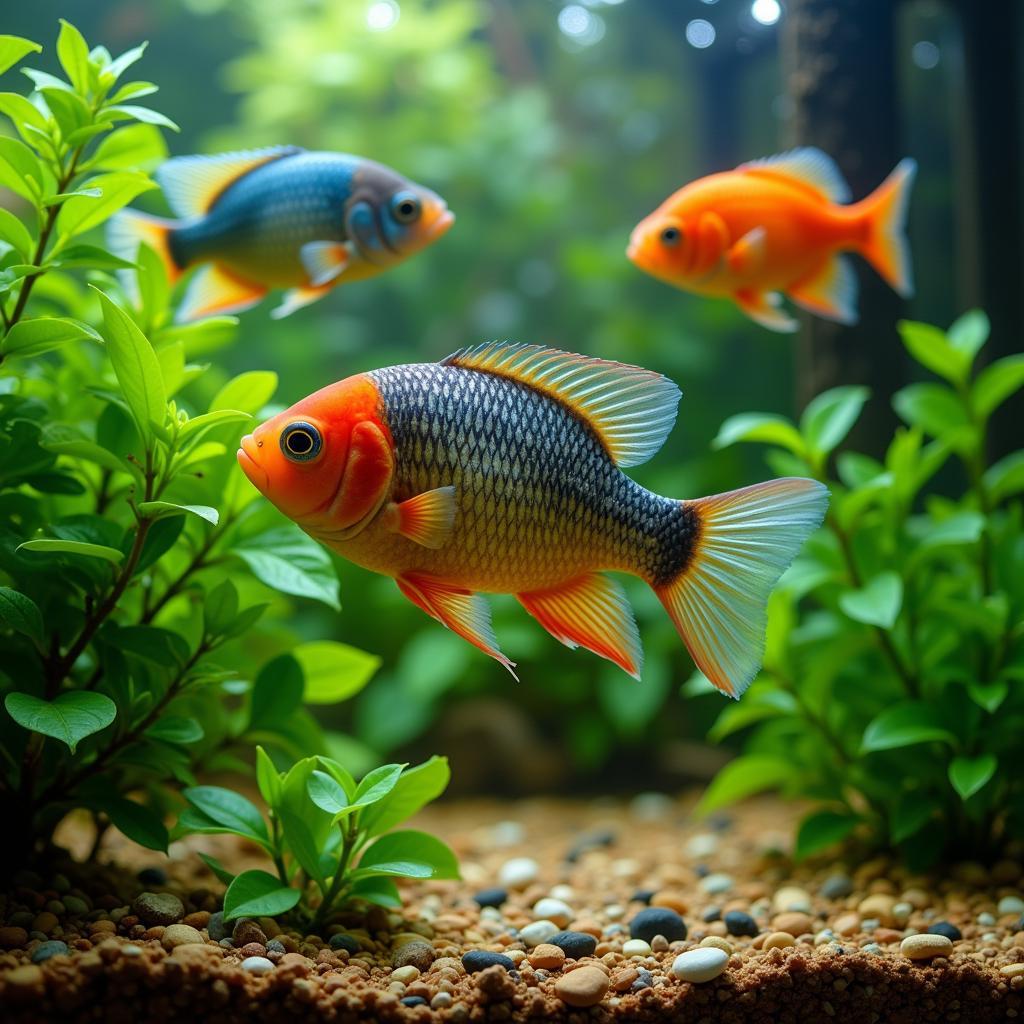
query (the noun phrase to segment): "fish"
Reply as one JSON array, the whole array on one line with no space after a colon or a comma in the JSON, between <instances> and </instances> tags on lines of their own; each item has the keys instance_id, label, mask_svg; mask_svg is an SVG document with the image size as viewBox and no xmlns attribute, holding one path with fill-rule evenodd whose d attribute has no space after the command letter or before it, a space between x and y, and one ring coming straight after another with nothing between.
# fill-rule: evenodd
<instances>
[{"instance_id":1,"label":"fish","mask_svg":"<svg viewBox=\"0 0 1024 1024\"><path fill-rule=\"evenodd\" d=\"M861 254L902 298L913 294L912 267L905 230L908 202L917 167L914 159L903 159L876 191L856 204L836 163L820 149L806 147L742 164L734 170L704 177L681 188L633 228L626 256L641 270L680 289L707 296L730 298L753 321L776 332L795 332L799 323L780 306L782 295L814 315L846 325L857 323L858 280L846 252Z\"/></svg>"},{"instance_id":2,"label":"fish","mask_svg":"<svg viewBox=\"0 0 1024 1024\"><path fill-rule=\"evenodd\" d=\"M757 673L763 655L767 595L825 513L829 493L820 482L801 478L778 479L697 500L675 500L644 489L622 470L648 461L661 448L674 424L681 393L673 381L646 369L531 344L492 342L459 350L437 363L406 364L357 374L318 390L242 437L237 460L253 486L308 534L351 562L393 579L408 600L514 673L515 666L498 646L485 593L510 593L555 638L570 648L583 647L640 679L643 653L636 621L621 583L610 572L633 574L653 587L702 673L721 690L738 698Z\"/></svg>"},{"instance_id":3,"label":"fish","mask_svg":"<svg viewBox=\"0 0 1024 1024\"><path fill-rule=\"evenodd\" d=\"M108 248L122 258L133 262L143 241L159 254L172 285L190 268L197 267L175 316L179 323L246 310L261 302L271 289L287 288L282 303L271 312L273 318L286 316L324 296L335 287L382 273L443 236L455 220L442 197L383 165L358 156L281 146L240 152L174 158L162 164L155 174L176 219L158 218L129 208L116 213L108 223Z\"/></svg>"}]
</instances>

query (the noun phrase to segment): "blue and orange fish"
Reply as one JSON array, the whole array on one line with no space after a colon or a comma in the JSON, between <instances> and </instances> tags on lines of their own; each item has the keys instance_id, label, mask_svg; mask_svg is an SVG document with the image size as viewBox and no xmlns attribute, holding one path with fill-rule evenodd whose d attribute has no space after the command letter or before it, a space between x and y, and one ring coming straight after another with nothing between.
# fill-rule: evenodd
<instances>
[{"instance_id":1,"label":"blue and orange fish","mask_svg":"<svg viewBox=\"0 0 1024 1024\"><path fill-rule=\"evenodd\" d=\"M834 161L819 149L803 148L741 165L737 169L704 177L678 190L634 229L626 254L640 269L685 291L732 299L747 316L769 329L782 332L795 331L798 323L779 306L782 293L811 313L846 325L857 321L857 276L843 252L860 253L902 297L913 294L912 275L905 231L906 210L917 164L905 158L873 194L852 204L850 190Z\"/></svg>"},{"instance_id":2,"label":"blue and orange fish","mask_svg":"<svg viewBox=\"0 0 1024 1024\"><path fill-rule=\"evenodd\" d=\"M171 207L181 220L160 219L132 210L123 210L108 223L108 243L114 253L133 261L143 240L162 257L172 284L188 269L198 266L178 311L178 322L245 310L259 303L273 288L288 288L283 301L270 315L280 318L320 298L336 286L377 275L438 239L455 220L441 197L380 164L356 156L324 152L308 152L296 147L278 147L230 154L176 158L162 165L156 176Z\"/></svg>"},{"instance_id":3,"label":"blue and orange fish","mask_svg":"<svg viewBox=\"0 0 1024 1024\"><path fill-rule=\"evenodd\" d=\"M354 376L324 388L264 423L243 439L237 459L253 485L306 532L354 563L395 579L402 593L420 608L511 670L494 637L485 592L512 593L549 633L571 649L582 645L639 679L644 655L628 598L607 569L637 575L655 590L700 669L722 691L739 697L761 666L768 595L809 534L821 523L827 504L827 489L810 479L779 479L707 498L678 500L651 493L624 474L623 468L646 462L660 449L675 421L680 392L669 379L644 369L532 345L494 343L461 350L439 363L396 366Z\"/></svg>"}]
</instances>

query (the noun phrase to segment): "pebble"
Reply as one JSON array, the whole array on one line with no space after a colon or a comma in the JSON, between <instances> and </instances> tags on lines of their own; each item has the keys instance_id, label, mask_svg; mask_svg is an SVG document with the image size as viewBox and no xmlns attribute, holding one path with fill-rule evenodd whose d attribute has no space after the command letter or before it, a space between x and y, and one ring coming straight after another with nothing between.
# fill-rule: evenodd
<instances>
[{"instance_id":1,"label":"pebble","mask_svg":"<svg viewBox=\"0 0 1024 1024\"><path fill-rule=\"evenodd\" d=\"M574 913L571 907L564 900L546 897L539 900L533 907L532 911L535 919L541 920L546 919L551 921L559 927L564 929L573 919Z\"/></svg>"},{"instance_id":2,"label":"pebble","mask_svg":"<svg viewBox=\"0 0 1024 1024\"><path fill-rule=\"evenodd\" d=\"M223 912L219 911L211 915L206 927L209 936L214 942L219 942L230 935L231 931L231 927L224 922L224 916Z\"/></svg>"},{"instance_id":3,"label":"pebble","mask_svg":"<svg viewBox=\"0 0 1024 1024\"><path fill-rule=\"evenodd\" d=\"M688 856L695 860L701 860L710 857L716 853L719 843L719 837L713 833L703 833L691 837L686 844L685 851Z\"/></svg>"},{"instance_id":4,"label":"pebble","mask_svg":"<svg viewBox=\"0 0 1024 1024\"><path fill-rule=\"evenodd\" d=\"M733 951L732 945L725 939L720 936L710 935L704 938L700 941L699 946L704 947L712 947L717 948L725 952L727 956L731 956Z\"/></svg>"},{"instance_id":5,"label":"pebble","mask_svg":"<svg viewBox=\"0 0 1024 1024\"><path fill-rule=\"evenodd\" d=\"M882 954L881 946L876 942L870 942L861 947L863 952L873 954Z\"/></svg>"},{"instance_id":6,"label":"pebble","mask_svg":"<svg viewBox=\"0 0 1024 1024\"><path fill-rule=\"evenodd\" d=\"M723 972L728 962L729 956L723 949L708 947L701 947L681 953L673 961L671 969L673 975L679 980L697 983L711 981Z\"/></svg>"},{"instance_id":7,"label":"pebble","mask_svg":"<svg viewBox=\"0 0 1024 1024\"><path fill-rule=\"evenodd\" d=\"M578 960L594 954L597 944L597 939L593 935L578 931L560 931L550 937L545 941L560 948L564 953L566 957Z\"/></svg>"},{"instance_id":8,"label":"pebble","mask_svg":"<svg viewBox=\"0 0 1024 1024\"><path fill-rule=\"evenodd\" d=\"M534 859L526 857L511 858L503 864L499 871L499 880L502 886L509 889L523 889L536 880L539 875L540 869L538 863Z\"/></svg>"},{"instance_id":9,"label":"pebble","mask_svg":"<svg viewBox=\"0 0 1024 1024\"><path fill-rule=\"evenodd\" d=\"M601 1001L609 988L610 982L609 976L598 967L584 966L560 977L555 987L555 993L564 1002L571 1006L582 1008L593 1006Z\"/></svg>"},{"instance_id":10,"label":"pebble","mask_svg":"<svg viewBox=\"0 0 1024 1024\"><path fill-rule=\"evenodd\" d=\"M924 933L910 936L903 940L900 947L901 953L908 958L914 960L923 960L941 956L946 957L952 952L953 946L951 940L944 935L932 933Z\"/></svg>"},{"instance_id":11,"label":"pebble","mask_svg":"<svg viewBox=\"0 0 1024 1024\"><path fill-rule=\"evenodd\" d=\"M408 964L394 970L391 975L391 979L404 984L408 984L417 979L420 975L420 970L412 964Z\"/></svg>"},{"instance_id":12,"label":"pebble","mask_svg":"<svg viewBox=\"0 0 1024 1024\"><path fill-rule=\"evenodd\" d=\"M645 957L651 954L652 948L650 944L643 939L635 938L626 941L623 945L622 950L623 955L628 958L641 957Z\"/></svg>"},{"instance_id":13,"label":"pebble","mask_svg":"<svg viewBox=\"0 0 1024 1024\"><path fill-rule=\"evenodd\" d=\"M684 940L687 936L687 927L682 917L671 909L659 907L648 907L638 912L630 922L630 937L636 939L642 939L649 942L658 934L665 936L670 942Z\"/></svg>"},{"instance_id":14,"label":"pebble","mask_svg":"<svg viewBox=\"0 0 1024 1024\"><path fill-rule=\"evenodd\" d=\"M72 915L77 916L86 915L89 911L89 905L83 899L70 895L64 895L63 902L67 912Z\"/></svg>"},{"instance_id":15,"label":"pebble","mask_svg":"<svg viewBox=\"0 0 1024 1024\"><path fill-rule=\"evenodd\" d=\"M146 924L151 926L164 925L171 925L181 920L184 915L184 906L178 897L169 893L142 892L135 900L132 905L132 912Z\"/></svg>"},{"instance_id":16,"label":"pebble","mask_svg":"<svg viewBox=\"0 0 1024 1024\"><path fill-rule=\"evenodd\" d=\"M735 936L747 936L752 937L758 934L759 928L753 917L748 913L741 911L730 911L725 913L723 918L728 934Z\"/></svg>"},{"instance_id":17,"label":"pebble","mask_svg":"<svg viewBox=\"0 0 1024 1024\"><path fill-rule=\"evenodd\" d=\"M651 972L641 967L638 971L638 977L631 986L631 991L639 991L643 989L652 987L653 983L653 976Z\"/></svg>"},{"instance_id":18,"label":"pebble","mask_svg":"<svg viewBox=\"0 0 1024 1024\"><path fill-rule=\"evenodd\" d=\"M453 997L450 992L443 991L439 991L432 997L430 1005L433 1010L445 1009L451 1006L453 1001Z\"/></svg>"},{"instance_id":19,"label":"pebble","mask_svg":"<svg viewBox=\"0 0 1024 1024\"><path fill-rule=\"evenodd\" d=\"M473 899L480 908L491 907L499 907L508 901L508 893L507 889L499 887L493 887L481 890L474 895Z\"/></svg>"},{"instance_id":20,"label":"pebble","mask_svg":"<svg viewBox=\"0 0 1024 1024\"><path fill-rule=\"evenodd\" d=\"M652 898L655 894L655 890L649 889L637 889L631 897L631 902L639 902L646 905L650 904Z\"/></svg>"},{"instance_id":21,"label":"pebble","mask_svg":"<svg viewBox=\"0 0 1024 1024\"><path fill-rule=\"evenodd\" d=\"M1000 968L1000 974L1004 977L1011 978L1024 977L1024 962L1006 965Z\"/></svg>"},{"instance_id":22,"label":"pebble","mask_svg":"<svg viewBox=\"0 0 1024 1024\"><path fill-rule=\"evenodd\" d=\"M462 964L468 973L475 973L495 965L503 967L507 971L512 970L515 966L512 960L504 955L483 950L470 950L462 956Z\"/></svg>"},{"instance_id":23,"label":"pebble","mask_svg":"<svg viewBox=\"0 0 1024 1024\"><path fill-rule=\"evenodd\" d=\"M962 933L958 927L947 921L939 921L932 924L927 930L927 934L942 936L951 941L958 941L962 939Z\"/></svg>"},{"instance_id":24,"label":"pebble","mask_svg":"<svg viewBox=\"0 0 1024 1024\"><path fill-rule=\"evenodd\" d=\"M559 926L549 920L535 921L521 929L519 933L520 938L528 950L541 943L548 942L560 931Z\"/></svg>"},{"instance_id":25,"label":"pebble","mask_svg":"<svg viewBox=\"0 0 1024 1024\"><path fill-rule=\"evenodd\" d=\"M854 882L847 874L837 873L827 877L821 888L821 895L828 899L842 899L851 895L854 890Z\"/></svg>"},{"instance_id":26,"label":"pebble","mask_svg":"<svg viewBox=\"0 0 1024 1024\"><path fill-rule=\"evenodd\" d=\"M892 906L892 916L897 924L904 925L908 920L913 912L913 907L908 901L899 901Z\"/></svg>"},{"instance_id":27,"label":"pebble","mask_svg":"<svg viewBox=\"0 0 1024 1024\"><path fill-rule=\"evenodd\" d=\"M434 947L426 941L412 941L400 947L394 954L392 960L394 967L401 968L408 966L413 966L420 972L426 972L433 963L435 958Z\"/></svg>"},{"instance_id":28,"label":"pebble","mask_svg":"<svg viewBox=\"0 0 1024 1024\"><path fill-rule=\"evenodd\" d=\"M182 924L174 924L166 926L161 936L161 944L168 950L184 945L197 944L201 945L205 944L204 938L198 930L190 926Z\"/></svg>"},{"instance_id":29,"label":"pebble","mask_svg":"<svg viewBox=\"0 0 1024 1024\"><path fill-rule=\"evenodd\" d=\"M709 906L701 913L701 920L706 923L711 923L719 921L722 917L722 912L720 907L716 906Z\"/></svg>"},{"instance_id":30,"label":"pebble","mask_svg":"<svg viewBox=\"0 0 1024 1024\"><path fill-rule=\"evenodd\" d=\"M136 876L142 884L161 886L166 884L168 879L165 871L158 867L148 867L140 870Z\"/></svg>"},{"instance_id":31,"label":"pebble","mask_svg":"<svg viewBox=\"0 0 1024 1024\"><path fill-rule=\"evenodd\" d=\"M273 962L265 957L259 956L253 956L245 958L241 963L241 968L246 971L253 974L260 975L267 974L274 970L274 966Z\"/></svg>"},{"instance_id":32,"label":"pebble","mask_svg":"<svg viewBox=\"0 0 1024 1024\"><path fill-rule=\"evenodd\" d=\"M775 948L787 948L795 945L796 941L793 935L784 931L778 931L770 934L764 941L762 945L762 950L767 950Z\"/></svg>"},{"instance_id":33,"label":"pebble","mask_svg":"<svg viewBox=\"0 0 1024 1024\"><path fill-rule=\"evenodd\" d=\"M47 934L57 927L59 922L57 915L51 911L43 911L36 916L32 923L31 931Z\"/></svg>"},{"instance_id":34,"label":"pebble","mask_svg":"<svg viewBox=\"0 0 1024 1024\"><path fill-rule=\"evenodd\" d=\"M8 926L4 927L0 927L0 948L9 949L15 949L24 946L28 940L28 933L25 928L17 926Z\"/></svg>"},{"instance_id":35,"label":"pebble","mask_svg":"<svg viewBox=\"0 0 1024 1024\"><path fill-rule=\"evenodd\" d=\"M779 889L774 895L772 905L776 913L794 911L809 914L812 908L810 895L803 888L792 886L786 886Z\"/></svg>"},{"instance_id":36,"label":"pebble","mask_svg":"<svg viewBox=\"0 0 1024 1024\"><path fill-rule=\"evenodd\" d=\"M772 921L773 926L777 931L788 932L794 935L798 935L811 932L813 927L812 917L805 912L788 911L775 915Z\"/></svg>"},{"instance_id":37,"label":"pebble","mask_svg":"<svg viewBox=\"0 0 1024 1024\"><path fill-rule=\"evenodd\" d=\"M328 944L330 948L335 950L342 949L353 955L360 952L361 946L358 940L353 936L346 933L339 933L331 936Z\"/></svg>"},{"instance_id":38,"label":"pebble","mask_svg":"<svg viewBox=\"0 0 1024 1024\"><path fill-rule=\"evenodd\" d=\"M1001 898L997 906L997 911L999 915L1012 914L1020 914L1024 913L1024 899L1011 895Z\"/></svg>"},{"instance_id":39,"label":"pebble","mask_svg":"<svg viewBox=\"0 0 1024 1024\"><path fill-rule=\"evenodd\" d=\"M527 958L532 967L552 971L561 970L566 958L566 954L559 946L549 943L541 943L533 949Z\"/></svg>"},{"instance_id":40,"label":"pebble","mask_svg":"<svg viewBox=\"0 0 1024 1024\"><path fill-rule=\"evenodd\" d=\"M264 946L267 941L267 937L261 928L254 920L243 918L236 922L232 932L232 939L237 948L254 942Z\"/></svg>"},{"instance_id":41,"label":"pebble","mask_svg":"<svg viewBox=\"0 0 1024 1024\"><path fill-rule=\"evenodd\" d=\"M977 923L984 927L991 927L996 924L996 920L995 916L987 912L983 912L977 915Z\"/></svg>"},{"instance_id":42,"label":"pebble","mask_svg":"<svg viewBox=\"0 0 1024 1024\"><path fill-rule=\"evenodd\" d=\"M32 963L40 963L54 956L61 955L67 955L69 952L69 946L63 941L54 940L41 943L33 952L31 956Z\"/></svg>"},{"instance_id":43,"label":"pebble","mask_svg":"<svg viewBox=\"0 0 1024 1024\"><path fill-rule=\"evenodd\" d=\"M710 895L720 895L731 891L734 886L734 881L732 877L725 873L718 872L709 874L701 880L699 884L702 891Z\"/></svg>"},{"instance_id":44,"label":"pebble","mask_svg":"<svg viewBox=\"0 0 1024 1024\"><path fill-rule=\"evenodd\" d=\"M832 930L837 934L841 936L848 936L857 932L860 928L860 918L858 914L854 913L849 913L840 916L833 921L832 926Z\"/></svg>"}]
</instances>

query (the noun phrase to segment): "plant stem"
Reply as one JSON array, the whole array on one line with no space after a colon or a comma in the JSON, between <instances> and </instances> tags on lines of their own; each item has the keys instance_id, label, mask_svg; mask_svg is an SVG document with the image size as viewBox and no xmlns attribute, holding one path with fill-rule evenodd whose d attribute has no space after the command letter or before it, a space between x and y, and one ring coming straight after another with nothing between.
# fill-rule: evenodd
<instances>
[{"instance_id":1,"label":"plant stem","mask_svg":"<svg viewBox=\"0 0 1024 1024\"><path fill-rule=\"evenodd\" d=\"M343 844L338 866L329 889L323 899L311 924L311 929L315 932L325 921L332 911L337 900L345 885L349 861L355 849L358 832L355 819L357 815L353 814L349 818L347 826L343 833Z\"/></svg>"},{"instance_id":2,"label":"plant stem","mask_svg":"<svg viewBox=\"0 0 1024 1024\"><path fill-rule=\"evenodd\" d=\"M144 609L140 622L144 624L150 623L164 606L174 597L183 590L190 577L206 566L206 558L219 538L220 530L214 528L182 573L172 582L157 601L151 606Z\"/></svg>"}]
</instances>

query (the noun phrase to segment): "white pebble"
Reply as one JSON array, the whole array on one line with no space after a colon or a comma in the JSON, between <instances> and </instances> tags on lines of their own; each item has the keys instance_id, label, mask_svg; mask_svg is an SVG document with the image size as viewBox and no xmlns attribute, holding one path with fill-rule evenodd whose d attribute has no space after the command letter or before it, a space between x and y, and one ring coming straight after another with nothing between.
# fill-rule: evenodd
<instances>
[{"instance_id":1,"label":"white pebble","mask_svg":"<svg viewBox=\"0 0 1024 1024\"><path fill-rule=\"evenodd\" d=\"M908 902L901 901L894 904L891 912L894 919L901 924L905 924L913 912L913 906Z\"/></svg>"},{"instance_id":2,"label":"white pebble","mask_svg":"<svg viewBox=\"0 0 1024 1024\"><path fill-rule=\"evenodd\" d=\"M496 823L491 830L491 840L495 847L508 847L517 845L523 842L525 838L525 830L521 823L514 821L507 820Z\"/></svg>"},{"instance_id":3,"label":"white pebble","mask_svg":"<svg viewBox=\"0 0 1024 1024\"><path fill-rule=\"evenodd\" d=\"M532 949L536 946L545 942L561 930L558 925L549 920L539 920L531 923L520 930L519 935L527 949Z\"/></svg>"},{"instance_id":4,"label":"white pebble","mask_svg":"<svg viewBox=\"0 0 1024 1024\"><path fill-rule=\"evenodd\" d=\"M881 948L878 943L870 942L861 947L863 952L871 954L880 955L881 953Z\"/></svg>"},{"instance_id":5,"label":"white pebble","mask_svg":"<svg viewBox=\"0 0 1024 1024\"><path fill-rule=\"evenodd\" d=\"M719 840L716 834L710 833L703 833L692 837L686 844L685 851L690 858L697 860L712 856L718 850Z\"/></svg>"},{"instance_id":6,"label":"white pebble","mask_svg":"<svg viewBox=\"0 0 1024 1024\"><path fill-rule=\"evenodd\" d=\"M540 920L547 919L564 929L573 918L574 913L571 907L562 900L550 897L541 898L534 906L533 910L534 918Z\"/></svg>"},{"instance_id":7,"label":"white pebble","mask_svg":"<svg viewBox=\"0 0 1024 1024\"><path fill-rule=\"evenodd\" d=\"M134 957L141 956L143 952L142 947L134 944L128 944L121 947L120 952L122 956Z\"/></svg>"},{"instance_id":8,"label":"white pebble","mask_svg":"<svg viewBox=\"0 0 1024 1024\"><path fill-rule=\"evenodd\" d=\"M1000 915L1021 913L1024 914L1024 900L1017 896L1010 895L1002 898L997 905L997 910Z\"/></svg>"},{"instance_id":9,"label":"white pebble","mask_svg":"<svg viewBox=\"0 0 1024 1024\"><path fill-rule=\"evenodd\" d=\"M508 860L501 867L499 873L499 881L502 887L516 889L524 888L537 879L539 872L539 865L534 859L526 857L521 857Z\"/></svg>"},{"instance_id":10,"label":"white pebble","mask_svg":"<svg viewBox=\"0 0 1024 1024\"><path fill-rule=\"evenodd\" d=\"M996 918L991 913L983 912L978 915L977 920L978 924L986 927L990 927L996 925Z\"/></svg>"},{"instance_id":11,"label":"white pebble","mask_svg":"<svg viewBox=\"0 0 1024 1024\"><path fill-rule=\"evenodd\" d=\"M699 983L712 980L723 972L728 962L729 957L724 951L715 947L701 947L678 954L671 967L671 971L678 980Z\"/></svg>"},{"instance_id":12,"label":"white pebble","mask_svg":"<svg viewBox=\"0 0 1024 1024\"><path fill-rule=\"evenodd\" d=\"M499 908L493 907L482 907L479 912L480 919L489 920L495 922L500 922L504 920L504 917Z\"/></svg>"},{"instance_id":13,"label":"white pebble","mask_svg":"<svg viewBox=\"0 0 1024 1024\"><path fill-rule=\"evenodd\" d=\"M623 944L622 951L623 955L628 958L639 957L645 957L651 954L652 950L651 946L647 941L640 939L630 939Z\"/></svg>"},{"instance_id":14,"label":"white pebble","mask_svg":"<svg viewBox=\"0 0 1024 1024\"><path fill-rule=\"evenodd\" d=\"M817 933L815 936L814 941L815 946L820 946L829 943L834 939L834 934L833 930L829 928L825 928Z\"/></svg>"},{"instance_id":15,"label":"white pebble","mask_svg":"<svg viewBox=\"0 0 1024 1024\"><path fill-rule=\"evenodd\" d=\"M251 973L259 975L266 974L274 970L274 965L270 960L265 957L259 956L252 956L243 960L241 964L242 969Z\"/></svg>"},{"instance_id":16,"label":"white pebble","mask_svg":"<svg viewBox=\"0 0 1024 1024\"><path fill-rule=\"evenodd\" d=\"M711 873L702 879L699 884L701 889L706 893L711 895L722 894L730 891L733 887L734 883L733 879L730 875L723 873Z\"/></svg>"},{"instance_id":17,"label":"white pebble","mask_svg":"<svg viewBox=\"0 0 1024 1024\"><path fill-rule=\"evenodd\" d=\"M604 914L607 919L611 921L615 921L621 919L625 913L625 909L622 905L616 904L609 904L604 907Z\"/></svg>"},{"instance_id":18,"label":"white pebble","mask_svg":"<svg viewBox=\"0 0 1024 1024\"><path fill-rule=\"evenodd\" d=\"M631 801L629 807L630 813L635 817L644 821L655 821L665 817L670 813L673 807L673 800L664 794L655 792L639 793Z\"/></svg>"},{"instance_id":19,"label":"white pebble","mask_svg":"<svg viewBox=\"0 0 1024 1024\"><path fill-rule=\"evenodd\" d=\"M575 890L569 885L563 883L553 886L548 895L553 898L568 902L574 899L575 895Z\"/></svg>"},{"instance_id":20,"label":"white pebble","mask_svg":"<svg viewBox=\"0 0 1024 1024\"><path fill-rule=\"evenodd\" d=\"M407 984L417 979L420 975L420 970L415 965L407 964L407 965L394 969L391 976L392 981Z\"/></svg>"}]
</instances>

